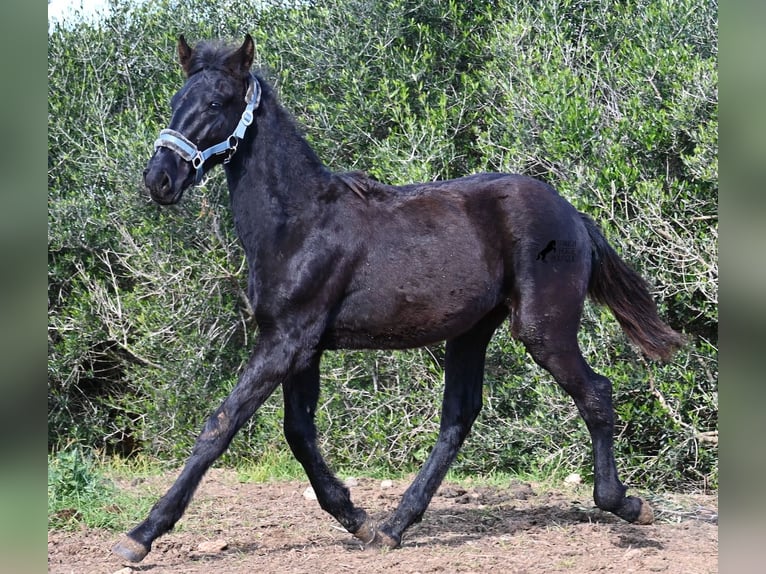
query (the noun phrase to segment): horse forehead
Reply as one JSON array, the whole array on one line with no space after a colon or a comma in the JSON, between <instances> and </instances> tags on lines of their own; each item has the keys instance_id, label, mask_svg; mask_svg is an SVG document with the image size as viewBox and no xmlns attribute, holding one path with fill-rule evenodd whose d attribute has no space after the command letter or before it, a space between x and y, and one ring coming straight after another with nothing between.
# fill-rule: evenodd
<instances>
[{"instance_id":1,"label":"horse forehead","mask_svg":"<svg viewBox=\"0 0 766 574\"><path fill-rule=\"evenodd\" d=\"M236 88L236 84L233 78L229 77L223 72L215 70L205 70L195 74L189 78L182 88L174 95L171 101L171 105L175 108L186 102L193 102L202 96L223 95L230 95Z\"/></svg>"}]
</instances>

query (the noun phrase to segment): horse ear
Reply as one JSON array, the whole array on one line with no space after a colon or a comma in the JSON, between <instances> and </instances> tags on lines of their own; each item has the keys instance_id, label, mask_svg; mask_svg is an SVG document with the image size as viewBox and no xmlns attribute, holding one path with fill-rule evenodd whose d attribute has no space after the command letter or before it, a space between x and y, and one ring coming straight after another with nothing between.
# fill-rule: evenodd
<instances>
[{"instance_id":1,"label":"horse ear","mask_svg":"<svg viewBox=\"0 0 766 574\"><path fill-rule=\"evenodd\" d=\"M192 49L186 41L185 37L182 35L180 35L178 41L177 48L179 60L181 66L185 73L188 77L189 71L189 66L191 59L192 53Z\"/></svg>"},{"instance_id":2,"label":"horse ear","mask_svg":"<svg viewBox=\"0 0 766 574\"><path fill-rule=\"evenodd\" d=\"M227 65L232 72L244 75L249 73L254 57L254 42L252 37L248 32L241 47L232 54L227 61Z\"/></svg>"}]
</instances>

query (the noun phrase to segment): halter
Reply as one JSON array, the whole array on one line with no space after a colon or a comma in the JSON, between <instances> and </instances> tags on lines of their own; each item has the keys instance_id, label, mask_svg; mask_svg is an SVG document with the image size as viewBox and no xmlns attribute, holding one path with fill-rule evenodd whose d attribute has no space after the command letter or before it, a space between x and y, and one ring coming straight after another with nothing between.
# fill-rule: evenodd
<instances>
[{"instance_id":1,"label":"halter","mask_svg":"<svg viewBox=\"0 0 766 574\"><path fill-rule=\"evenodd\" d=\"M250 80L245 99L246 105L236 129L228 138L202 151L198 149L196 145L181 133L171 129L163 129L154 143L155 150L161 147L169 148L181 156L184 160L189 161L196 170L195 183L199 183L204 175L203 165L211 156L229 153L223 163L228 163L236 151L240 140L244 138L247 127L253 122L254 110L259 106L261 95L261 89L259 83L254 75L250 73Z\"/></svg>"}]
</instances>

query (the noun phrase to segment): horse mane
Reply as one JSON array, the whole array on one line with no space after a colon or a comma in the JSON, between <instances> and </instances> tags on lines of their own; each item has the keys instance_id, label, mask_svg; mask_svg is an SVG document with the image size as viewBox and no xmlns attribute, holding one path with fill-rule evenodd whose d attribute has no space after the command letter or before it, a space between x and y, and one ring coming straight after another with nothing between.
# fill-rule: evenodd
<instances>
[{"instance_id":1,"label":"horse mane","mask_svg":"<svg viewBox=\"0 0 766 574\"><path fill-rule=\"evenodd\" d=\"M376 180L363 171L359 170L354 171L338 172L334 174L346 188L354 193L363 200L367 200L369 198L382 199L391 195L391 191L390 186L387 186Z\"/></svg>"}]
</instances>

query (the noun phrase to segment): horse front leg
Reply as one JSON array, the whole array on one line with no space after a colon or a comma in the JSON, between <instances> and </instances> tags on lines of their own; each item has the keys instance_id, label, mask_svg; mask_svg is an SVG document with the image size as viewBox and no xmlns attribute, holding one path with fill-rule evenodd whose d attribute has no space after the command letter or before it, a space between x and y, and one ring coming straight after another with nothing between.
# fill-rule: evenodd
<instances>
[{"instance_id":1,"label":"horse front leg","mask_svg":"<svg viewBox=\"0 0 766 574\"><path fill-rule=\"evenodd\" d=\"M284 434L293 454L303 467L316 494L321 508L333 516L346 529L365 542L371 541L375 529L368 527L371 523L366 512L352 503L349 490L334 474L325 461L318 447L316 428L314 419L319 395L320 381L319 365L321 356L317 355L311 362L307 369L297 372L283 383L284 405Z\"/></svg>"},{"instance_id":2,"label":"horse front leg","mask_svg":"<svg viewBox=\"0 0 766 574\"><path fill-rule=\"evenodd\" d=\"M204 474L213 463L227 448L237 432L289 374L290 365L295 365L298 352L287 343L260 341L240 377L236 386L215 412L209 417L195 443L192 453L173 485L155 504L146 519L124 536L112 549L113 553L132 562L140 562L150 551L154 540L172 529L184 512Z\"/></svg>"}]
</instances>

